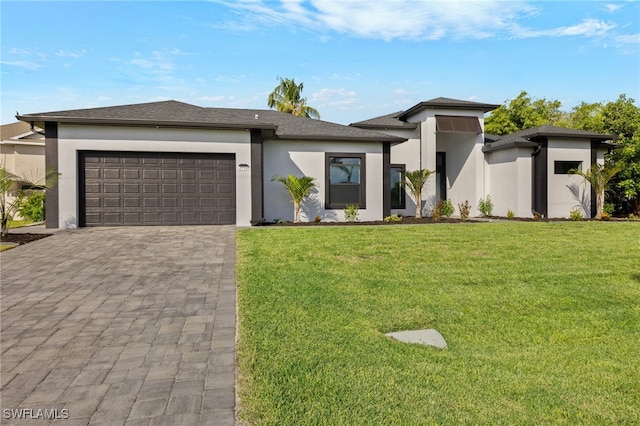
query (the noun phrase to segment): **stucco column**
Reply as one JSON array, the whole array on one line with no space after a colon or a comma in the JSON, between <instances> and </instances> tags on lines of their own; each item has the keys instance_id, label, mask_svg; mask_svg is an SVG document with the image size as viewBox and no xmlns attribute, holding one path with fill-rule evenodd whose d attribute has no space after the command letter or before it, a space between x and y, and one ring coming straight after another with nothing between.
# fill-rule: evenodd
<instances>
[{"instance_id":1,"label":"stucco column","mask_svg":"<svg viewBox=\"0 0 640 426\"><path fill-rule=\"evenodd\" d=\"M435 115L429 115L421 124L421 144L422 148L421 153L421 168L434 171L436 170L436 143L437 139ZM423 199L426 206L426 210L430 211L435 204L436 193L435 176L435 172L427 183L423 191ZM422 206L424 212L425 206Z\"/></svg>"}]
</instances>

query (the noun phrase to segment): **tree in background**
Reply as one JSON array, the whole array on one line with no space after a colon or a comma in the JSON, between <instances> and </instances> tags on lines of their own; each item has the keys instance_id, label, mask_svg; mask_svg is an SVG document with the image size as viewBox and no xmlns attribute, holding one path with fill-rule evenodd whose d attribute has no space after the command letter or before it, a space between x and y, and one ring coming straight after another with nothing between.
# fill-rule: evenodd
<instances>
[{"instance_id":1,"label":"tree in background","mask_svg":"<svg viewBox=\"0 0 640 426\"><path fill-rule=\"evenodd\" d=\"M562 112L560 100L549 101L543 98L534 100L523 90L516 98L507 102L492 112L485 120L485 133L502 135L542 125L552 125L614 135L617 137L616 142L620 147L612 151L606 161L620 170L612 179L610 184L612 191L608 194L609 200L615 202L617 211L627 213L629 209L640 215L640 110L634 100L621 93L616 101L592 103L582 102L569 112Z\"/></svg>"},{"instance_id":2,"label":"tree in background","mask_svg":"<svg viewBox=\"0 0 640 426\"><path fill-rule=\"evenodd\" d=\"M501 135L509 134L521 130L544 125L556 125L564 118L564 114L560 111L561 103L559 100L548 101L544 98L540 99L532 100L526 91L521 91L521 93L514 99L492 111L489 117L485 118L485 132L490 134Z\"/></svg>"},{"instance_id":3,"label":"tree in background","mask_svg":"<svg viewBox=\"0 0 640 426\"><path fill-rule=\"evenodd\" d=\"M280 83L269 96L267 103L270 108L276 108L278 111L309 118L320 118L319 112L314 108L307 105L307 99L302 97L303 83L296 84L294 79L290 79L278 77Z\"/></svg>"},{"instance_id":4,"label":"tree in background","mask_svg":"<svg viewBox=\"0 0 640 426\"><path fill-rule=\"evenodd\" d=\"M569 127L585 130L615 135L617 138L615 142L621 147L612 151L607 161L619 168L619 173L614 176L611 183L613 199L619 211L623 203L630 203L625 210L629 209L640 215L640 108L634 104L634 99L627 98L625 94L621 94L616 101L604 103L582 103L574 108L569 115Z\"/></svg>"},{"instance_id":5,"label":"tree in background","mask_svg":"<svg viewBox=\"0 0 640 426\"><path fill-rule=\"evenodd\" d=\"M416 218L421 218L422 216L421 209L422 211L422 191L430 176L436 172L432 170L420 169L418 170L402 172L403 178L403 184L409 191L410 196L412 197L416 204Z\"/></svg>"}]
</instances>

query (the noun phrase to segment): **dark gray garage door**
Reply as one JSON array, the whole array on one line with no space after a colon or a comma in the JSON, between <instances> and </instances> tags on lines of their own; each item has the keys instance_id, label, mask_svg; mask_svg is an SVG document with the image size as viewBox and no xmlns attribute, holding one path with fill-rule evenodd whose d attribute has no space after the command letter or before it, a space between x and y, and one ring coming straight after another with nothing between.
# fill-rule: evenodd
<instances>
[{"instance_id":1,"label":"dark gray garage door","mask_svg":"<svg viewBox=\"0 0 640 426\"><path fill-rule=\"evenodd\" d=\"M79 154L80 210L80 226L163 225L212 224L235 224L235 158L233 154L150 153L136 152L104 152L84 151Z\"/></svg>"}]
</instances>

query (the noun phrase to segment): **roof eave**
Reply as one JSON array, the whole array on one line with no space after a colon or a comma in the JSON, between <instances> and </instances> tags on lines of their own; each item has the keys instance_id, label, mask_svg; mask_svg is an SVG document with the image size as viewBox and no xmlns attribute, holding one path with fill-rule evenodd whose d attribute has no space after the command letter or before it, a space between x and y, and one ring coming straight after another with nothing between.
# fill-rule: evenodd
<instances>
[{"instance_id":1,"label":"roof eave","mask_svg":"<svg viewBox=\"0 0 640 426\"><path fill-rule=\"evenodd\" d=\"M348 125L351 127L366 129L385 130L414 130L418 127L418 123L403 122L402 124L396 126L376 124L366 124L352 123Z\"/></svg>"},{"instance_id":2,"label":"roof eave","mask_svg":"<svg viewBox=\"0 0 640 426\"><path fill-rule=\"evenodd\" d=\"M320 140L325 141L354 142L368 142L381 143L388 142L394 144L403 143L409 139L398 137L386 137L382 136L378 137L347 136L329 135L305 135L285 134L281 134L267 139L270 140L291 140L312 141L316 141Z\"/></svg>"},{"instance_id":3,"label":"roof eave","mask_svg":"<svg viewBox=\"0 0 640 426\"><path fill-rule=\"evenodd\" d=\"M463 105L455 103L438 103L422 102L394 117L403 120L412 115L424 109L447 109L449 108L463 110L475 110L482 111L485 113L496 109L501 106L497 104L480 104L482 103L467 105Z\"/></svg>"},{"instance_id":4,"label":"roof eave","mask_svg":"<svg viewBox=\"0 0 640 426\"><path fill-rule=\"evenodd\" d=\"M539 145L535 142L519 141L511 142L494 146L495 142L493 143L486 144L482 147L482 151L485 153L498 151L507 149L518 148L535 148Z\"/></svg>"},{"instance_id":5,"label":"roof eave","mask_svg":"<svg viewBox=\"0 0 640 426\"><path fill-rule=\"evenodd\" d=\"M279 127L273 124L246 122L248 123L222 123L187 121L166 121L135 119L92 118L82 117L73 117L42 115L21 115L16 117L18 120L26 122L52 122L66 124L89 125L119 125L143 127L170 128L197 128L227 130L261 129L268 130L275 130Z\"/></svg>"}]
</instances>

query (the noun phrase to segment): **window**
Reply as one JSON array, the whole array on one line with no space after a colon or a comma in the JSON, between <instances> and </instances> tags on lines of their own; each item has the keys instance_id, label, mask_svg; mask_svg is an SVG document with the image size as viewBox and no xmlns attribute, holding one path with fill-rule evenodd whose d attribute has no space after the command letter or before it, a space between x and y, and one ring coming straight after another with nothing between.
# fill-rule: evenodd
<instances>
[{"instance_id":1,"label":"window","mask_svg":"<svg viewBox=\"0 0 640 426\"><path fill-rule=\"evenodd\" d=\"M393 164L390 167L391 204L391 208L396 209L404 209L406 205L405 202L406 192L402 184L403 180L403 174L405 171L405 165Z\"/></svg>"},{"instance_id":2,"label":"window","mask_svg":"<svg viewBox=\"0 0 640 426\"><path fill-rule=\"evenodd\" d=\"M366 208L365 189L365 154L326 153L325 188L325 196L327 207L331 209L342 208L353 203L361 208Z\"/></svg>"},{"instance_id":3,"label":"window","mask_svg":"<svg viewBox=\"0 0 640 426\"><path fill-rule=\"evenodd\" d=\"M582 161L554 161L554 174L569 174L569 171L573 169L582 170Z\"/></svg>"}]
</instances>

